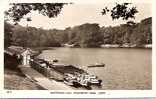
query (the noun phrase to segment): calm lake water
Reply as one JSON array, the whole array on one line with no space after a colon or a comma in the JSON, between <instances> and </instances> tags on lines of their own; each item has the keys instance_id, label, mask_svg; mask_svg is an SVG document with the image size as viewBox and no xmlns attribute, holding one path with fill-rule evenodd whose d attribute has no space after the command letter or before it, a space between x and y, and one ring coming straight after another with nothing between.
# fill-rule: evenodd
<instances>
[{"instance_id":1,"label":"calm lake water","mask_svg":"<svg viewBox=\"0 0 156 99\"><path fill-rule=\"evenodd\" d=\"M136 90L143 89L147 90L152 88L152 72L151 74L152 68L152 50L150 49L136 49L116 48L109 48L111 49L103 48L55 48L52 50L46 50L39 56L48 60L58 59L59 63L68 64L72 64L84 69L88 71L89 73L97 75L99 78L103 80L103 84L102 88L92 88L94 89L101 90L99 89L106 90L130 90L128 89ZM95 64L98 63L104 63L106 67L88 68L86 67L89 65Z\"/></svg>"}]
</instances>

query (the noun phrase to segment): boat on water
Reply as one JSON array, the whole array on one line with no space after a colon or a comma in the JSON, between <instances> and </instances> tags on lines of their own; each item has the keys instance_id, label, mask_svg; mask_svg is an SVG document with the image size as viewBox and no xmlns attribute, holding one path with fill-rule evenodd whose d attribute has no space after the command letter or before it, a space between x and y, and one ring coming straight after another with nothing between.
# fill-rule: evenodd
<instances>
[{"instance_id":1,"label":"boat on water","mask_svg":"<svg viewBox=\"0 0 156 99\"><path fill-rule=\"evenodd\" d=\"M105 64L101 63L103 64L99 64L95 63L97 64L87 66L88 68L99 67L105 67Z\"/></svg>"},{"instance_id":2,"label":"boat on water","mask_svg":"<svg viewBox=\"0 0 156 99\"><path fill-rule=\"evenodd\" d=\"M66 84L72 86L80 86L89 87L93 85L100 86L102 85L102 80L100 80L97 76L87 73L88 72L84 70L77 67L78 66L70 65L59 64L55 63L59 61L55 60L54 59L54 63L48 63L50 62L43 60L45 59L37 59L36 61L35 59L32 65L33 68L41 72L41 71L45 74L49 76L48 77L51 79L54 79L58 81L62 81ZM34 62L37 65L35 66L34 67ZM39 68L42 69L42 70L37 69Z\"/></svg>"},{"instance_id":3,"label":"boat on water","mask_svg":"<svg viewBox=\"0 0 156 99\"><path fill-rule=\"evenodd\" d=\"M64 79L64 83L69 84L67 85L78 86L80 85L86 87L90 87L92 85L96 85L101 86L102 80L100 80L96 77L98 76L86 74L82 74L75 72L75 74L71 74L69 73L65 74Z\"/></svg>"}]
</instances>

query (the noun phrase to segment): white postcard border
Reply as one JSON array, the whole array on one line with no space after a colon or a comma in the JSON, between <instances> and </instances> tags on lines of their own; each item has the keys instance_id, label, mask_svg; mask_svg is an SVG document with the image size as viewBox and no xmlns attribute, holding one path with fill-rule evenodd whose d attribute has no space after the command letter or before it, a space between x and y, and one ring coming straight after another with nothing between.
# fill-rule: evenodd
<instances>
[{"instance_id":1,"label":"white postcard border","mask_svg":"<svg viewBox=\"0 0 156 99\"><path fill-rule=\"evenodd\" d=\"M3 0L1 1L0 2L0 29L0 56L1 54L0 63L1 64L0 71L0 91L1 89L0 96L2 96L4 98L26 98L64 98L62 97L71 98L114 98L137 97L155 97L156 95L156 55L156 33L155 35L156 29L156 13L154 13L156 8L155 1L153 0L118 0L120 3L120 1L133 2L151 2L153 6L152 7L152 33L153 41L152 46L153 44L152 55L152 90L68 90L70 91L66 90L4 90L4 66L3 68L4 60L3 56L4 46L4 24L4 13L5 5L7 5L7 3L13 2L17 2L21 3L23 2L27 3L36 2L51 2L67 2L86 3L90 2L89 3L112 2L117 1L115 0L30 0ZM74 92L88 92L86 93L96 92L96 94L74 94ZM62 92L67 93L65 94L59 94L59 92ZM73 94L67 94L68 93L72 92L71 93ZM101 93L101 94L98 93L102 92Z\"/></svg>"}]
</instances>

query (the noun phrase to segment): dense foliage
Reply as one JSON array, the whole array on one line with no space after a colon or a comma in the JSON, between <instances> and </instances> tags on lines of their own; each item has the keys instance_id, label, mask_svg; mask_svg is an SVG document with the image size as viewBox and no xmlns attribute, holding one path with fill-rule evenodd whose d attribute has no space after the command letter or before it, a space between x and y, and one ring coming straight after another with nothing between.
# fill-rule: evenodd
<instances>
[{"instance_id":1,"label":"dense foliage","mask_svg":"<svg viewBox=\"0 0 156 99\"><path fill-rule=\"evenodd\" d=\"M57 16L61 11L63 7L64 4L67 4L65 3L12 3L10 4L11 6L8 11L5 11L5 16L6 20L12 20L16 24L22 19L26 19L27 21L31 21L31 18L29 17L24 17L29 13L31 13L31 11L38 11L40 15L41 14L45 16L48 16L49 18L56 17L57 17Z\"/></svg>"},{"instance_id":2,"label":"dense foliage","mask_svg":"<svg viewBox=\"0 0 156 99\"><path fill-rule=\"evenodd\" d=\"M151 17L143 20L139 23L127 22L127 24L121 24L120 26L116 26L112 27L113 26L105 27L99 27L99 25L97 24L90 24L88 23L73 27L66 28L65 30L59 30L55 29L47 30L41 28L29 27L23 27L19 25L14 26L14 28L12 28L12 44L20 46L29 47L58 47L62 45L67 43L70 44L74 44L79 47L98 47L102 44L117 44L121 45L126 44L135 44L138 46L140 46L146 44L151 44L152 42L152 19ZM6 23L5 24L5 33L9 33L8 32L10 29L10 24ZM7 39L7 36L5 36L5 39Z\"/></svg>"},{"instance_id":3,"label":"dense foliage","mask_svg":"<svg viewBox=\"0 0 156 99\"><path fill-rule=\"evenodd\" d=\"M112 8L105 7L102 12L102 15L104 15L109 12L110 12L111 16L113 20L116 19L122 18L123 20L127 20L131 18L135 18L135 14L139 12L138 11L136 7L135 6L131 6L131 3L121 3L123 4L116 3L116 5Z\"/></svg>"},{"instance_id":4,"label":"dense foliage","mask_svg":"<svg viewBox=\"0 0 156 99\"><path fill-rule=\"evenodd\" d=\"M11 37L12 39L12 35L13 29L12 31L13 26L10 24L5 22L4 27L4 33L5 31L4 36L4 47L6 48L11 45L12 42Z\"/></svg>"},{"instance_id":5,"label":"dense foliage","mask_svg":"<svg viewBox=\"0 0 156 99\"><path fill-rule=\"evenodd\" d=\"M145 44L152 44L152 18L150 17L151 18L147 18L143 20L139 23L127 22L127 24L121 24L120 26L110 27L112 26L108 27L102 27L101 29L102 34L103 32L104 39L103 43L106 44L121 44L119 45L128 44L136 44L138 46Z\"/></svg>"}]
</instances>

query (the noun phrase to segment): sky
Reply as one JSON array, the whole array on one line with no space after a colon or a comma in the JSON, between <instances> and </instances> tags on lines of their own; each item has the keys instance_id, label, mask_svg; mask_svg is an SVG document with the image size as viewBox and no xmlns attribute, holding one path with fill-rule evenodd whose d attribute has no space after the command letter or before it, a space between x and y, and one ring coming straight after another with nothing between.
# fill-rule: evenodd
<instances>
[{"instance_id":1,"label":"sky","mask_svg":"<svg viewBox=\"0 0 156 99\"><path fill-rule=\"evenodd\" d=\"M73 27L76 25L80 25L86 23L98 23L100 27L105 26L113 26L123 24L127 22L121 19L113 21L110 15L111 14L103 15L101 13L102 9L106 7L104 6L111 7L115 6L115 3L111 3L107 4L103 3L93 4L87 4L79 3L77 4L73 4L65 5L62 10L60 14L55 18L49 18L45 16L41 15L36 12L29 13L27 16L29 16L33 19L32 20L31 22L26 22L25 20L21 20L20 25L25 26L28 24L28 26L31 26L39 28L50 29L64 29L68 27ZM139 13L136 14L136 18L132 21L138 22L141 20L152 16L151 5L150 3L136 3L132 5L134 5L136 6L139 12Z\"/></svg>"}]
</instances>

